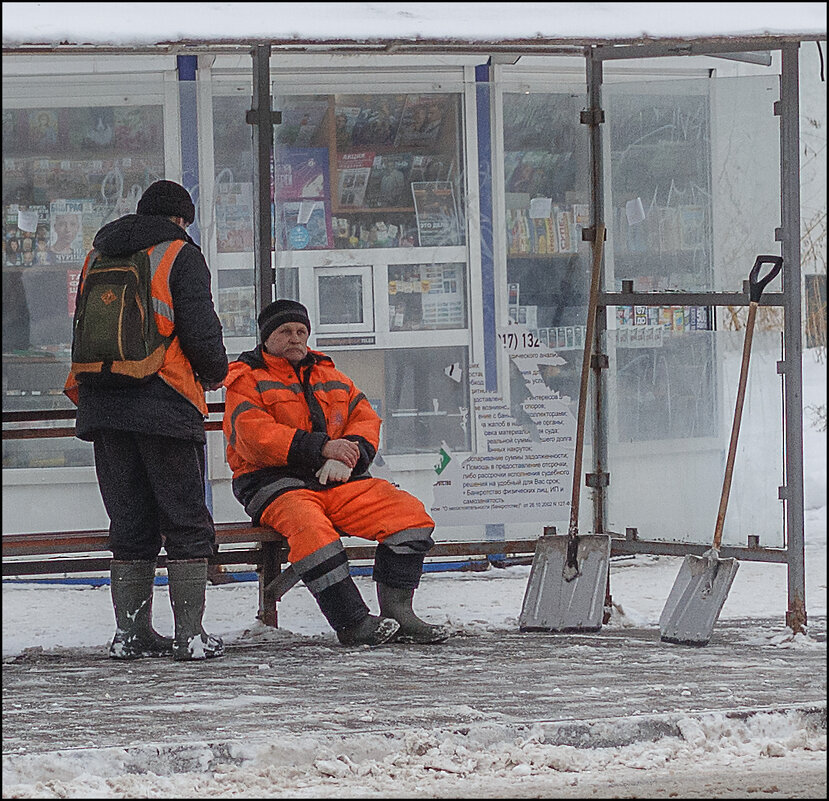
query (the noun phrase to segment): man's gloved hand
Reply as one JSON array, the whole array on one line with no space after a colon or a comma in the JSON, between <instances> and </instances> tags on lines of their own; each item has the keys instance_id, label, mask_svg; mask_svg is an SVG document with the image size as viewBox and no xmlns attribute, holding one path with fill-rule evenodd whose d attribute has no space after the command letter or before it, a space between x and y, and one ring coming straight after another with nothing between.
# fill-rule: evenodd
<instances>
[{"instance_id":1,"label":"man's gloved hand","mask_svg":"<svg viewBox=\"0 0 829 801\"><path fill-rule=\"evenodd\" d=\"M330 479L332 483L341 483L347 481L351 475L351 469L346 465L335 459L327 459L322 468L315 474L321 484L325 486Z\"/></svg>"}]
</instances>

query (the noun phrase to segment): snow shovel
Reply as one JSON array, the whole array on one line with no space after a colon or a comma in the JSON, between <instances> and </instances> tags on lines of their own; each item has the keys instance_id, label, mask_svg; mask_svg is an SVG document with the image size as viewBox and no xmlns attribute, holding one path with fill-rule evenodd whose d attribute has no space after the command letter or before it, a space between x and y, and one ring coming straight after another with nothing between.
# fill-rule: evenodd
<instances>
[{"instance_id":1,"label":"snow shovel","mask_svg":"<svg viewBox=\"0 0 829 801\"><path fill-rule=\"evenodd\" d=\"M597 224L593 246L593 258L579 397L569 525L567 536L556 535L554 527L545 527L544 533L537 543L519 622L520 631L597 631L601 628L610 555L610 535L578 535L578 522L584 433L590 362L593 344L605 231L605 224Z\"/></svg>"},{"instance_id":2,"label":"snow shovel","mask_svg":"<svg viewBox=\"0 0 829 801\"><path fill-rule=\"evenodd\" d=\"M709 642L714 624L723 606L739 565L735 558L720 559L718 555L729 496L746 387L754 325L759 301L766 285L777 276L783 265L782 257L761 254L756 260L749 277L750 302L743 349L735 412L712 548L698 557L690 554L686 555L660 617L659 625L662 641L670 643L703 646ZM765 277L758 278L763 264L772 264L771 268Z\"/></svg>"}]
</instances>

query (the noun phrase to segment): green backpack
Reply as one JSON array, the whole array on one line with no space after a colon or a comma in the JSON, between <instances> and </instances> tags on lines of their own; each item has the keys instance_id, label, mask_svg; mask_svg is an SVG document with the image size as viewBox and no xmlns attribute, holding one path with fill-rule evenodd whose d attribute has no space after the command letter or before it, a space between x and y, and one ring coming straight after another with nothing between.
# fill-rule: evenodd
<instances>
[{"instance_id":1,"label":"green backpack","mask_svg":"<svg viewBox=\"0 0 829 801\"><path fill-rule=\"evenodd\" d=\"M72 371L79 382L92 382L111 385L127 385L145 381L157 373L163 363L166 350L173 338L161 335L156 324L151 286L154 269L169 244L183 246L183 241L156 245L157 258L151 259L147 249L125 256L109 256L93 254L78 296L73 320Z\"/></svg>"}]
</instances>

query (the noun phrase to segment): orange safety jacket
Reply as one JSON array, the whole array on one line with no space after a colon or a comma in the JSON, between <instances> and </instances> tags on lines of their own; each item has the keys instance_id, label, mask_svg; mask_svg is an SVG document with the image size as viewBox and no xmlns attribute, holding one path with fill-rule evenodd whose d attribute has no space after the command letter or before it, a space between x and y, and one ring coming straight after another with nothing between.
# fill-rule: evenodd
<instances>
[{"instance_id":1,"label":"orange safety jacket","mask_svg":"<svg viewBox=\"0 0 829 801\"><path fill-rule=\"evenodd\" d=\"M197 380L192 366L182 350L178 336L173 336L175 331L175 319L170 282L170 273L176 258L186 242L182 240L172 240L155 245L147 249L152 272L151 291L156 325L162 336L173 338L166 350L162 364L158 371L159 377L196 407L206 419L208 413L204 388ZM78 380L71 370L64 386L64 392L77 406L79 401ZM98 254L93 248L87 255L80 275L78 293L82 291L84 280L90 266Z\"/></svg>"},{"instance_id":2,"label":"orange safety jacket","mask_svg":"<svg viewBox=\"0 0 829 801\"><path fill-rule=\"evenodd\" d=\"M381 420L364 395L347 376L336 368L332 358L311 349L296 369L287 359L270 355L261 346L245 353L229 365L223 425L228 463L233 473L233 492L255 523L268 505L278 496L293 489L325 490L314 475L326 461L321 452L327 440L344 438L355 442L360 450L360 457L349 481L370 478L368 470L378 448Z\"/></svg>"}]
</instances>

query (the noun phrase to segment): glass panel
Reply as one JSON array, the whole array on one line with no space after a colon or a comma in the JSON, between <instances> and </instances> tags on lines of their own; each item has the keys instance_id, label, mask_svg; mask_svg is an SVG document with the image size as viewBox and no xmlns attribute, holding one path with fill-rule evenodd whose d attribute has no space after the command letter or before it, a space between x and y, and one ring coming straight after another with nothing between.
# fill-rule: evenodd
<instances>
[{"instance_id":1,"label":"glass panel","mask_svg":"<svg viewBox=\"0 0 829 801\"><path fill-rule=\"evenodd\" d=\"M42 410L72 408L62 390L69 368L71 329L77 283L84 258L98 229L106 222L135 211L138 199L150 183L164 176L163 109L157 101L139 101L142 88L133 82L128 85L133 98L128 105L97 105L91 97L87 106L61 106L56 94L54 102L13 108L3 104L3 410ZM71 438L19 441L3 443L3 464L8 467L87 465L92 463L91 446ZM144 93L159 96L159 85L147 85ZM118 94L125 91L121 81Z\"/></svg>"},{"instance_id":2,"label":"glass panel","mask_svg":"<svg viewBox=\"0 0 829 801\"><path fill-rule=\"evenodd\" d=\"M614 389L619 409L617 432L618 442L628 442L717 436L719 432L716 391L716 359L711 332L685 329L675 322L675 327L652 324L620 327L616 332L616 385ZM684 306L672 307L674 322L684 311Z\"/></svg>"},{"instance_id":3,"label":"glass panel","mask_svg":"<svg viewBox=\"0 0 829 801\"><path fill-rule=\"evenodd\" d=\"M685 290L702 291L713 288L711 257L711 164L709 80L686 80L680 81L609 85L605 87L610 153L609 222L613 275L607 286L621 290L621 280L633 280L635 291Z\"/></svg>"},{"instance_id":4,"label":"glass panel","mask_svg":"<svg viewBox=\"0 0 829 801\"><path fill-rule=\"evenodd\" d=\"M772 110L779 92L779 79L774 74L748 77L606 85L605 89L610 145L610 190L608 198L612 272L608 285L620 291L622 280L632 280L635 291L740 291L757 254L780 253L774 235L780 221L779 123ZM779 280L769 291L779 290Z\"/></svg>"},{"instance_id":5,"label":"glass panel","mask_svg":"<svg viewBox=\"0 0 829 801\"><path fill-rule=\"evenodd\" d=\"M217 286L215 294L215 300L223 331L223 337L245 337L257 335L254 290L254 269L220 269L217 275Z\"/></svg>"},{"instance_id":6,"label":"glass panel","mask_svg":"<svg viewBox=\"0 0 829 801\"><path fill-rule=\"evenodd\" d=\"M330 325L357 323L364 323L363 304L363 286L364 276L359 273L349 275L330 275L318 276L318 316L321 324Z\"/></svg>"},{"instance_id":7,"label":"glass panel","mask_svg":"<svg viewBox=\"0 0 829 801\"><path fill-rule=\"evenodd\" d=\"M775 240L775 229L781 226L780 119L774 115L773 105L780 95L779 75L736 78L720 78L714 81L711 101L714 124L712 139L712 201L714 272L714 289L718 291L740 292L758 254L781 254L780 243ZM767 286L766 292L781 292L781 279L777 278Z\"/></svg>"},{"instance_id":8,"label":"glass panel","mask_svg":"<svg viewBox=\"0 0 829 801\"><path fill-rule=\"evenodd\" d=\"M508 300L508 313L510 321L523 324L549 341L550 329L584 325L589 284L589 246L581 240L581 229L589 224L589 164L586 139L579 127L579 111L586 102L583 96L568 94L537 94L516 93L504 95L504 159ZM558 330L553 335L557 344Z\"/></svg>"},{"instance_id":9,"label":"glass panel","mask_svg":"<svg viewBox=\"0 0 829 801\"><path fill-rule=\"evenodd\" d=\"M275 104L282 112L282 124L277 126L274 169L275 220L277 248L283 251L457 245L465 243L465 220L460 131L460 96L455 94L362 94L278 97Z\"/></svg>"},{"instance_id":10,"label":"glass panel","mask_svg":"<svg viewBox=\"0 0 829 801\"><path fill-rule=\"evenodd\" d=\"M389 331L466 328L466 288L465 265L458 263L448 264L425 264L389 265L388 273Z\"/></svg>"},{"instance_id":11,"label":"glass panel","mask_svg":"<svg viewBox=\"0 0 829 801\"><path fill-rule=\"evenodd\" d=\"M455 374L468 375L467 349L462 346L363 351L336 351L331 354L338 368L346 372L364 393L383 419L381 449L386 455L424 453L436 455L444 441L456 452L470 451L471 447L468 421L469 389L467 381L452 380L447 369L456 364Z\"/></svg>"},{"instance_id":12,"label":"glass panel","mask_svg":"<svg viewBox=\"0 0 829 801\"><path fill-rule=\"evenodd\" d=\"M504 170L507 265L507 309L509 322L526 326L542 345L551 347L565 362L542 367L541 374L547 386L569 397L575 410L578 400L590 278L590 244L582 241L582 229L589 225L589 162L588 141L578 115L586 103L585 95L569 93L505 93L503 97L504 135ZM527 392L518 370L510 369L511 410L523 420L520 404Z\"/></svg>"},{"instance_id":13,"label":"glass panel","mask_svg":"<svg viewBox=\"0 0 829 801\"><path fill-rule=\"evenodd\" d=\"M253 229L254 210L253 205L253 163L251 126L245 122L245 115L250 106L250 97L234 96L213 96L214 204L217 252L221 253L242 252L252 252L254 248Z\"/></svg>"},{"instance_id":14,"label":"glass panel","mask_svg":"<svg viewBox=\"0 0 829 801\"><path fill-rule=\"evenodd\" d=\"M721 492L726 458L733 421L745 331L700 331L664 338L660 346L643 346L620 343L621 330L609 333L611 348L611 368L618 377L618 391L609 393L612 449L611 479L609 497L615 532L634 525L643 539L712 543ZM782 482L782 406L781 379L776 370L782 341L779 329L755 329L733 478L722 542L746 546L748 534L758 534L763 547L781 547L783 512L777 489Z\"/></svg>"},{"instance_id":15,"label":"glass panel","mask_svg":"<svg viewBox=\"0 0 829 801\"><path fill-rule=\"evenodd\" d=\"M225 338L256 336L255 277L253 268L254 228L252 127L245 122L245 115L250 106L250 90L244 94L226 95L214 94L212 112L213 146L213 188L210 207L210 218L202 233L206 246L206 252L211 253L210 266L215 271L214 296L217 312L221 321ZM228 343L229 351L237 353L248 348L244 343ZM228 87L215 83L213 92L228 91Z\"/></svg>"}]
</instances>

